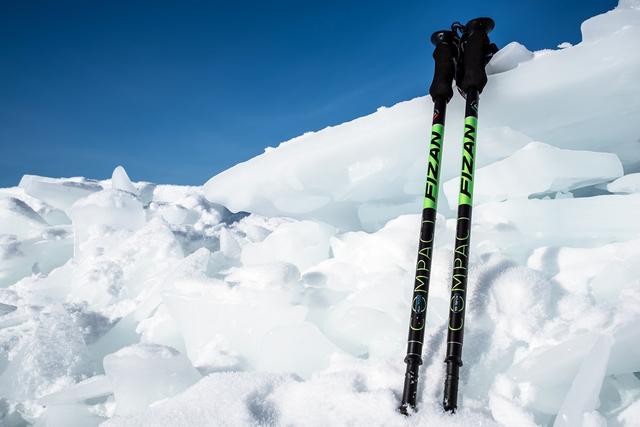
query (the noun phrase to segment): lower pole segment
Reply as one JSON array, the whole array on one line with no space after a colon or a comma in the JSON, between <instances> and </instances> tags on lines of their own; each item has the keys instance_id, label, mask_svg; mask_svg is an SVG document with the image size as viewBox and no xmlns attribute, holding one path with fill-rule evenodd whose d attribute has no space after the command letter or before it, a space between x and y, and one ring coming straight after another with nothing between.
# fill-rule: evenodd
<instances>
[{"instance_id":1,"label":"lower pole segment","mask_svg":"<svg viewBox=\"0 0 640 427\"><path fill-rule=\"evenodd\" d=\"M422 353L426 323L426 313L431 273L439 183L441 153L442 149L446 103L446 99L435 99L434 104L434 109L431 139L429 147L428 163L419 242L415 277L410 314L406 356L404 360L407 365L405 377L401 404L398 410L407 416L409 408L415 409L420 365L422 364Z\"/></svg>"},{"instance_id":2,"label":"lower pole segment","mask_svg":"<svg viewBox=\"0 0 640 427\"><path fill-rule=\"evenodd\" d=\"M467 283L469 270L468 266L469 261L475 162L477 126L478 98L478 91L470 90L466 95L465 126L463 144L462 162L456 231L449 316L447 339L446 374L444 390L443 406L446 411L454 412L457 407L458 395L459 373L462 362L462 356L467 298Z\"/></svg>"},{"instance_id":3,"label":"lower pole segment","mask_svg":"<svg viewBox=\"0 0 640 427\"><path fill-rule=\"evenodd\" d=\"M407 367L405 375L405 379L401 406L399 407L399 411L404 415L408 415L410 407L413 411L415 407L419 375L419 368L422 363L421 357L411 356L407 356L405 360Z\"/></svg>"},{"instance_id":4,"label":"lower pole segment","mask_svg":"<svg viewBox=\"0 0 640 427\"><path fill-rule=\"evenodd\" d=\"M457 408L457 402L459 378L459 370L462 365L461 360L453 358L445 360L446 368L444 391L443 408L447 411L454 412Z\"/></svg>"}]
</instances>

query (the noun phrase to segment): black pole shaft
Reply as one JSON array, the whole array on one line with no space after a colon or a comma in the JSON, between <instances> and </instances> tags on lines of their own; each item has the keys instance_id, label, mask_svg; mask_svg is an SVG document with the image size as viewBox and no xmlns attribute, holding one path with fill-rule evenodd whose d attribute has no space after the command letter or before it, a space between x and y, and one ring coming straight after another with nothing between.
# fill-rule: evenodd
<instances>
[{"instance_id":1,"label":"black pole shaft","mask_svg":"<svg viewBox=\"0 0 640 427\"><path fill-rule=\"evenodd\" d=\"M419 374L419 368L422 363L422 351L425 332L426 312L431 274L431 268L433 251L440 169L440 163L442 148L447 100L437 98L434 102L434 112L433 116L425 194L422 213L422 217L414 286L412 301L407 350L405 361L407 365L400 411L407 414L407 407L415 408Z\"/></svg>"},{"instance_id":2,"label":"black pole shaft","mask_svg":"<svg viewBox=\"0 0 640 427\"><path fill-rule=\"evenodd\" d=\"M462 362L463 337L464 333L466 304L466 299L471 228L473 191L479 94L476 89L469 89L466 94L465 123L463 145L462 168L461 172L455 247L447 340L446 371L443 406L446 411L454 412L457 407L459 372Z\"/></svg>"}]
</instances>

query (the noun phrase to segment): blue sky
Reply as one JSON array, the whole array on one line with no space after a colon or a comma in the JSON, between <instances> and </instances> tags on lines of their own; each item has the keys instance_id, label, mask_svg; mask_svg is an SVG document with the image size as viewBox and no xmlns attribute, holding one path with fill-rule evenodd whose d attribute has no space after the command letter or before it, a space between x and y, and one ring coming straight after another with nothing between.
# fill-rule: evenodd
<instances>
[{"instance_id":1,"label":"blue sky","mask_svg":"<svg viewBox=\"0 0 640 427\"><path fill-rule=\"evenodd\" d=\"M0 1L0 187L16 185L22 175L108 177L115 166L122 163L133 179L164 183L201 184L217 173L301 133L335 125L425 93L432 77L430 34L457 19L464 22L477 16L492 16L498 24L491 38L500 46L517 39L531 49L552 48L564 41L579 42L579 24L586 18L613 8L617 2L603 0L523 1L503 0L481 1L276 1L272 2L124 1L38 1L6 0Z\"/></svg>"}]
</instances>

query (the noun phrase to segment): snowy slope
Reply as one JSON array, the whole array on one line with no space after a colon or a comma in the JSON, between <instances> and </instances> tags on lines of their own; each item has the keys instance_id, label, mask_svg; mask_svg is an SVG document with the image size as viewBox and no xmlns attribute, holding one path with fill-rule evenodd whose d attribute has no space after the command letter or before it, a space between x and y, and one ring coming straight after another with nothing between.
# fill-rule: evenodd
<instances>
[{"instance_id":1,"label":"snowy slope","mask_svg":"<svg viewBox=\"0 0 640 427\"><path fill-rule=\"evenodd\" d=\"M214 425L497 426L637 426L640 416L640 228L638 224L640 152L635 124L640 120L640 3L628 0L612 11L584 22L582 44L532 53L514 42L497 55L480 107L479 155L460 407L454 416L441 411L444 348L455 220L454 213L463 102L456 96L449 107L441 200L427 319L427 332L418 413L407 419L396 412L403 379L407 325L415 262L431 102L426 96L399 104L351 122L297 138L216 176L201 188L132 182L122 167L116 168L110 180L25 176L17 187L0 190L0 426L210 426Z\"/></svg>"},{"instance_id":2,"label":"snowy slope","mask_svg":"<svg viewBox=\"0 0 640 427\"><path fill-rule=\"evenodd\" d=\"M317 219L351 229L377 230L396 215L413 213L423 194L423 178L426 172L425 153L433 104L429 97L422 97L387 108L381 108L375 113L341 125L298 137L213 177L205 186L206 197L235 211L242 210L263 214ZM640 18L634 2L593 18L582 23L583 42L570 48L536 52L533 59L517 64L517 68L491 76L480 102L478 164L480 168L500 159L515 162L510 156L523 157L543 154L517 152L533 140L570 150L584 150L616 153L629 173L640 168L640 152L636 122L640 112L640 56L635 53L640 36ZM459 174L460 142L462 136L464 101L456 95L448 106L441 180L446 181ZM609 180L585 164L576 152L576 165L580 170L557 171L559 179L572 179L574 174L594 173L593 179ZM534 168L514 170L507 179L514 182L542 179ZM508 48L508 55L497 55L501 63L522 61L521 53ZM537 193L554 192L554 186L545 187L541 181ZM476 185L479 192L483 190L483 177L479 175ZM490 189L501 193L510 189L498 187ZM565 165L572 155L569 150L563 160Z\"/></svg>"}]
</instances>

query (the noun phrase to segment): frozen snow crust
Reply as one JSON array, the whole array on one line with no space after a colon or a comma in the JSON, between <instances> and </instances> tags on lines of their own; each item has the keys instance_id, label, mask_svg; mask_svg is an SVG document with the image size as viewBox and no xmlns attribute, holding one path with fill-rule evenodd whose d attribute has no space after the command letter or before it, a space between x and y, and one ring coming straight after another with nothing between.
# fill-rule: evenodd
<instances>
[{"instance_id":1,"label":"frozen snow crust","mask_svg":"<svg viewBox=\"0 0 640 427\"><path fill-rule=\"evenodd\" d=\"M640 39L640 6L629 0L613 11L585 21L582 44L533 53L516 43L501 51L481 102L471 266L459 411L453 416L441 412L445 338L455 221L454 215L463 105L458 96L449 106L440 209L432 274L418 412L408 419L396 412L403 381L407 326L415 263L431 101L420 97L348 123L297 138L212 178L203 188L132 182L122 166L115 169L111 180L25 176L17 187L0 190L0 426L209 426L214 425L383 426L637 426L640 415L640 199L640 151L635 125L640 119L640 55L634 47Z\"/></svg>"}]
</instances>

